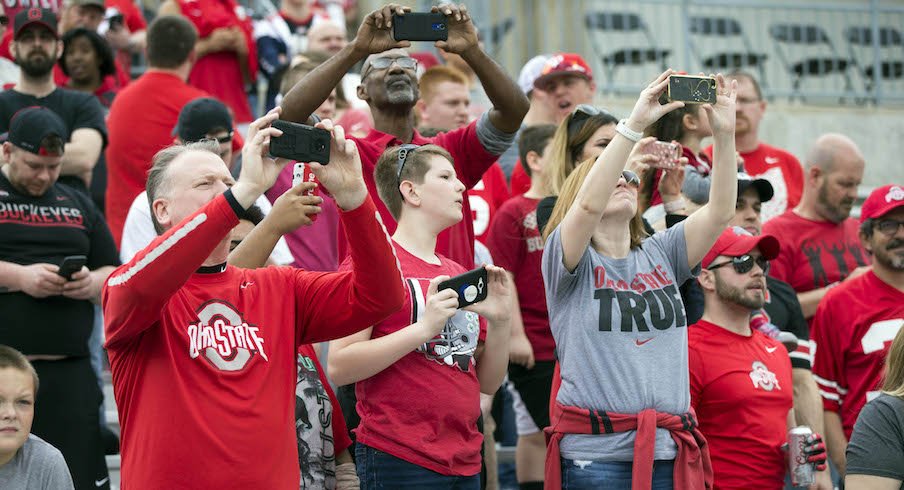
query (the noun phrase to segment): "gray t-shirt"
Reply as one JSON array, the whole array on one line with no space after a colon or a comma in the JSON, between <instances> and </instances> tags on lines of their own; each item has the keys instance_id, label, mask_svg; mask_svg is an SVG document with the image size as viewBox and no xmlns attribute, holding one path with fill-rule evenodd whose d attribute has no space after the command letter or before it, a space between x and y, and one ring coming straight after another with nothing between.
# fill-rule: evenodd
<instances>
[{"instance_id":1,"label":"gray t-shirt","mask_svg":"<svg viewBox=\"0 0 904 490\"><path fill-rule=\"evenodd\" d=\"M60 451L37 436L30 434L24 445L8 463L0 467L0 488L4 489L43 490L62 490L75 488L68 468Z\"/></svg>"},{"instance_id":2,"label":"gray t-shirt","mask_svg":"<svg viewBox=\"0 0 904 490\"><path fill-rule=\"evenodd\" d=\"M870 475L896 479L904 481L904 400L898 397L883 394L866 404L860 413L854 427L851 439L847 448L847 474Z\"/></svg>"},{"instance_id":3,"label":"gray t-shirt","mask_svg":"<svg viewBox=\"0 0 904 490\"><path fill-rule=\"evenodd\" d=\"M697 273L688 266L683 222L652 236L622 259L605 258L589 245L573 273L569 273L562 264L562 247L559 227L551 234L544 250L542 267L551 328L556 343L561 372L561 385L556 399L564 405L621 413L633 414L651 408L661 412L676 414L687 412L690 406L686 318L678 287ZM560 446L562 456L567 459L606 461L633 461L635 431L609 435L565 435ZM666 429L656 429L655 460L675 459L677 449Z\"/></svg>"}]
</instances>

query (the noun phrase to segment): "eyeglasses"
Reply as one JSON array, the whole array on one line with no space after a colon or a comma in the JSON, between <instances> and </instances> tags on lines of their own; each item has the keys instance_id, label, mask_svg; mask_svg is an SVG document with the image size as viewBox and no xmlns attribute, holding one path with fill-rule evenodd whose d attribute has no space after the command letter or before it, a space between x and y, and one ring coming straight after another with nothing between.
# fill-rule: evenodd
<instances>
[{"instance_id":1,"label":"eyeglasses","mask_svg":"<svg viewBox=\"0 0 904 490\"><path fill-rule=\"evenodd\" d=\"M640 183L640 179L638 175L632 171L628 170L622 170L622 176L625 180L628 185L639 189Z\"/></svg>"},{"instance_id":2,"label":"eyeglasses","mask_svg":"<svg viewBox=\"0 0 904 490\"><path fill-rule=\"evenodd\" d=\"M215 141L220 144L230 143L233 139L234 131L230 131L227 135L220 137L206 137L201 139L200 141Z\"/></svg>"},{"instance_id":3,"label":"eyeglasses","mask_svg":"<svg viewBox=\"0 0 904 490\"><path fill-rule=\"evenodd\" d=\"M891 237L895 235L902 226L904 226L904 221L901 221L893 219L883 219L875 222L875 228L881 233L887 237Z\"/></svg>"},{"instance_id":4,"label":"eyeglasses","mask_svg":"<svg viewBox=\"0 0 904 490\"><path fill-rule=\"evenodd\" d=\"M734 257L729 261L708 267L708 270L714 270L727 265L731 265L738 274L745 274L751 271L754 264L758 265L765 275L768 272L770 264L766 258L762 256L753 257L752 255L746 254L738 257Z\"/></svg>"},{"instance_id":5,"label":"eyeglasses","mask_svg":"<svg viewBox=\"0 0 904 490\"><path fill-rule=\"evenodd\" d=\"M399 57L395 58L387 57L380 57L372 59L366 70L361 75L362 81L372 70L380 70L388 68L394 63L403 69L417 69L418 63L416 59L409 57Z\"/></svg>"},{"instance_id":6,"label":"eyeglasses","mask_svg":"<svg viewBox=\"0 0 904 490\"><path fill-rule=\"evenodd\" d=\"M397 187L401 185L401 176L409 155L413 154L418 147L419 149L419 145L409 144L405 144L400 147L398 155L397 166ZM402 191L399 189L400 195Z\"/></svg>"},{"instance_id":7,"label":"eyeglasses","mask_svg":"<svg viewBox=\"0 0 904 490\"><path fill-rule=\"evenodd\" d=\"M579 127L581 127L586 120L593 117L603 115L608 115L608 112L588 104L579 104L573 111L569 122L567 128L569 135L573 135Z\"/></svg>"}]
</instances>

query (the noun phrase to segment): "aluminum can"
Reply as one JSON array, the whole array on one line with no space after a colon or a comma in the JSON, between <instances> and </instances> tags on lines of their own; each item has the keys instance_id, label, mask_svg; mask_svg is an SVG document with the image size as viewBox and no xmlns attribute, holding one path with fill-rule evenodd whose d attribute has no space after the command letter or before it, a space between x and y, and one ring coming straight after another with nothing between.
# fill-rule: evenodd
<instances>
[{"instance_id":1,"label":"aluminum can","mask_svg":"<svg viewBox=\"0 0 904 490\"><path fill-rule=\"evenodd\" d=\"M814 483L815 470L812 464L807 461L808 456L805 451L807 440L813 433L809 427L805 426L799 426L789 430L788 436L789 452L789 468L792 484L797 487L806 487Z\"/></svg>"}]
</instances>

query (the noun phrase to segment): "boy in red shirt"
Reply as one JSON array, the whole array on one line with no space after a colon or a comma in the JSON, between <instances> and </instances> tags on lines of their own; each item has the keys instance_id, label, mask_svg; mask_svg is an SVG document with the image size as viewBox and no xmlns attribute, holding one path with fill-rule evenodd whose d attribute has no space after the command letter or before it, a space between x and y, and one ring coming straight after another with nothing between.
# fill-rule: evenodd
<instances>
[{"instance_id":1,"label":"boy in red shirt","mask_svg":"<svg viewBox=\"0 0 904 490\"><path fill-rule=\"evenodd\" d=\"M702 261L703 272L698 278L705 298L704 317L688 330L688 347L691 403L709 447L716 489L783 489L787 464L782 447L787 438L789 412L793 407L791 365L787 350L781 343L750 327L750 314L765 305L767 262L779 253L779 241L771 235L754 236L739 226L725 230ZM819 435L815 433L808 442L809 459L821 471L825 470L825 450ZM826 478L823 489L830 490L831 486Z\"/></svg>"},{"instance_id":2,"label":"boy in red shirt","mask_svg":"<svg viewBox=\"0 0 904 490\"><path fill-rule=\"evenodd\" d=\"M854 425L863 406L878 395L886 358L892 340L904 324L904 195L904 187L897 185L886 185L873 191L863 204L861 212L860 239L864 247L873 257L872 270L843 282L830 290L819 304L812 326L815 357L813 371L823 399L827 440L832 459L842 476L845 469L845 453Z\"/></svg>"},{"instance_id":3,"label":"boy in red shirt","mask_svg":"<svg viewBox=\"0 0 904 490\"><path fill-rule=\"evenodd\" d=\"M526 193L513 197L500 208L489 232L488 247L497 265L511 272L517 292L513 312L510 364L508 370L509 378L524 405L516 404L516 411L523 405L528 414L518 414L518 441L516 449L516 471L521 488L542 488L546 453L546 442L542 429L549 425L549 404L555 358L555 343L550 330L541 267L544 243L536 218L538 201L547 195L543 172L545 151L556 130L556 125L537 125L521 130L519 144L520 162L531 179L531 185Z\"/></svg>"},{"instance_id":4,"label":"boy in red shirt","mask_svg":"<svg viewBox=\"0 0 904 490\"><path fill-rule=\"evenodd\" d=\"M356 434L356 463L362 489L385 488L446 488L454 483L464 488L478 488L481 463L482 436L477 428L480 393L494 394L504 378L508 355L513 287L505 269L488 265L487 299L458 310L458 294L449 288L437 292L438 283L467 271L464 267L436 252L438 233L463 220L464 185L458 179L449 153L434 145L408 145L387 150L376 164L375 178L380 196L399 223L393 238L407 289L405 305L383 322L331 344L328 372L338 385L356 383L357 411L361 418ZM374 282L370 287L380 289L383 282Z\"/></svg>"},{"instance_id":5,"label":"boy in red shirt","mask_svg":"<svg viewBox=\"0 0 904 490\"><path fill-rule=\"evenodd\" d=\"M278 109L251 124L239 181L235 183L217 154L217 143L201 142L160 151L148 176L148 193L154 219L166 232L111 275L103 290L104 317L116 399L122 428L122 487L134 489L185 488L257 488L297 490L300 483L296 433L293 427L298 346L345 336L386 317L401 306L403 291L393 250L365 188L355 145L344 138L344 131L325 120L319 126L333 133L330 165L311 164L318 181L333 195L350 230L351 270L345 273L314 273L288 268L240 269L226 264L231 231L254 200L270 187L286 162L267 157L270 138L282 135L269 124L278 117Z\"/></svg>"}]
</instances>

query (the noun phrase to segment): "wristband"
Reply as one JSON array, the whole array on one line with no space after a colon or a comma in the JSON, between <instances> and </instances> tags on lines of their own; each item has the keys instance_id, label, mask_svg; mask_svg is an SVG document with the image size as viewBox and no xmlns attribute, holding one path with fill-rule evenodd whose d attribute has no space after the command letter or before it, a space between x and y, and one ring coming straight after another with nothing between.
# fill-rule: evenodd
<instances>
[{"instance_id":1,"label":"wristband","mask_svg":"<svg viewBox=\"0 0 904 490\"><path fill-rule=\"evenodd\" d=\"M617 132L626 138L635 143L639 141L643 137L643 133L635 131L629 128L626 123L625 119L620 120L616 127L616 132Z\"/></svg>"},{"instance_id":2,"label":"wristband","mask_svg":"<svg viewBox=\"0 0 904 490\"><path fill-rule=\"evenodd\" d=\"M663 202L664 210L665 208L666 213L671 214L675 213L677 211L685 209L686 206L683 198L679 197L678 199L671 201L667 202Z\"/></svg>"}]
</instances>

